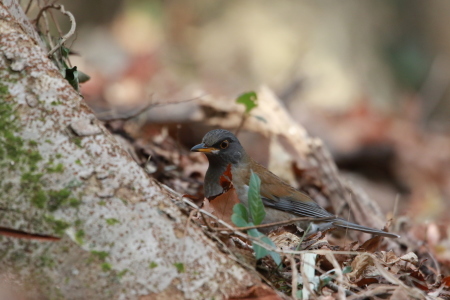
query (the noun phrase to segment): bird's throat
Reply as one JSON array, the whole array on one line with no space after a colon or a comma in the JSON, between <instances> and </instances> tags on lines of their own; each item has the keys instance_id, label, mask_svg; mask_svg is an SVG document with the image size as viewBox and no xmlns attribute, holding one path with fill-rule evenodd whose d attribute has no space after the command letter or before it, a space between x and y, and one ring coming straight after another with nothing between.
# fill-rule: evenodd
<instances>
[{"instance_id":1,"label":"bird's throat","mask_svg":"<svg viewBox=\"0 0 450 300\"><path fill-rule=\"evenodd\" d=\"M219 195L223 192L223 188L220 184L220 178L225 172L227 168L227 164L220 161L212 161L208 156L209 162L209 166L207 171L205 177L204 187L205 197L208 198Z\"/></svg>"}]
</instances>

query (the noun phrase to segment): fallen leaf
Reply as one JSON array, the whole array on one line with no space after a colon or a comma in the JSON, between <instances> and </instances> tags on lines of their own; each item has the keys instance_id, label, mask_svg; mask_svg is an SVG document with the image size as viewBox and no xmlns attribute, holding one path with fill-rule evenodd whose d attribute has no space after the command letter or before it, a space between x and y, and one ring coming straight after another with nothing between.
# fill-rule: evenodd
<instances>
[{"instance_id":1,"label":"fallen leaf","mask_svg":"<svg viewBox=\"0 0 450 300\"><path fill-rule=\"evenodd\" d=\"M363 278L354 283L355 284L359 287L363 287L363 286L375 283L377 283L380 281L376 278Z\"/></svg>"},{"instance_id":2,"label":"fallen leaf","mask_svg":"<svg viewBox=\"0 0 450 300\"><path fill-rule=\"evenodd\" d=\"M367 255L359 255L354 258L354 259L351 265L353 271L348 274L349 278L354 278L354 279L358 278L365 273L368 268L374 266L373 258L371 256Z\"/></svg>"},{"instance_id":3,"label":"fallen leaf","mask_svg":"<svg viewBox=\"0 0 450 300\"><path fill-rule=\"evenodd\" d=\"M254 286L250 288L247 292L241 295L229 298L229 300L282 300L283 298L278 295L273 289L266 285L262 284L263 285Z\"/></svg>"},{"instance_id":4,"label":"fallen leaf","mask_svg":"<svg viewBox=\"0 0 450 300\"><path fill-rule=\"evenodd\" d=\"M406 300L410 299L409 295L405 292L404 288L400 287L396 288L392 294L391 299Z\"/></svg>"},{"instance_id":5,"label":"fallen leaf","mask_svg":"<svg viewBox=\"0 0 450 300\"><path fill-rule=\"evenodd\" d=\"M296 250L301 240L298 236L289 232L285 231L283 232L277 232L271 233L267 236L274 242L278 249L283 250Z\"/></svg>"},{"instance_id":6,"label":"fallen leaf","mask_svg":"<svg viewBox=\"0 0 450 300\"><path fill-rule=\"evenodd\" d=\"M412 282L414 285L416 287L424 291L428 291L430 290L427 285L425 278L422 273L418 270L416 270L409 274L409 276L410 276L416 280L412 280Z\"/></svg>"},{"instance_id":7,"label":"fallen leaf","mask_svg":"<svg viewBox=\"0 0 450 300\"><path fill-rule=\"evenodd\" d=\"M381 258L381 260L386 263L392 265L400 261L400 258L392 251L387 251L389 252L383 251L380 252Z\"/></svg>"},{"instance_id":8,"label":"fallen leaf","mask_svg":"<svg viewBox=\"0 0 450 300\"><path fill-rule=\"evenodd\" d=\"M222 194L218 195L213 199L209 200L208 210L213 214L219 218L233 226L235 225L231 222L231 217L233 213L233 206L238 203L240 203L235 189L231 187L231 189Z\"/></svg>"},{"instance_id":9,"label":"fallen leaf","mask_svg":"<svg viewBox=\"0 0 450 300\"><path fill-rule=\"evenodd\" d=\"M235 226L231 220L231 217L233 213L233 206L238 203L240 203L235 188L233 187L232 180L231 165L230 163L224 173L220 176L219 182L222 187L224 191L222 194L204 199L202 208L213 214L222 220L233 226Z\"/></svg>"},{"instance_id":10,"label":"fallen leaf","mask_svg":"<svg viewBox=\"0 0 450 300\"><path fill-rule=\"evenodd\" d=\"M446 287L450 287L450 276L448 276L444 278L443 277L442 282Z\"/></svg>"},{"instance_id":11,"label":"fallen leaf","mask_svg":"<svg viewBox=\"0 0 450 300\"><path fill-rule=\"evenodd\" d=\"M372 238L363 243L360 247L360 249L362 249L367 252L374 253L379 247L383 239L381 236L376 236Z\"/></svg>"},{"instance_id":12,"label":"fallen leaf","mask_svg":"<svg viewBox=\"0 0 450 300\"><path fill-rule=\"evenodd\" d=\"M191 202L193 202L198 206L200 206L204 200L205 199L192 195L185 194L181 196L189 199L193 201Z\"/></svg>"}]
</instances>

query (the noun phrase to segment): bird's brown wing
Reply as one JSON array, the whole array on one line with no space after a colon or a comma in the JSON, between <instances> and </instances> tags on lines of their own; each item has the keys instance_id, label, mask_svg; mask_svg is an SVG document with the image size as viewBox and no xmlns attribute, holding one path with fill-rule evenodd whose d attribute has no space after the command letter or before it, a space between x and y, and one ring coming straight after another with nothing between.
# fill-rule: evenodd
<instances>
[{"instance_id":1,"label":"bird's brown wing","mask_svg":"<svg viewBox=\"0 0 450 300\"><path fill-rule=\"evenodd\" d=\"M312 199L307 195L293 188L293 187L286 183L277 176L255 162L253 162L252 167L253 171L257 173L261 180L261 187L260 191L263 202L265 206L297 215L303 217L313 217L322 218L335 216L320 206Z\"/></svg>"}]
</instances>

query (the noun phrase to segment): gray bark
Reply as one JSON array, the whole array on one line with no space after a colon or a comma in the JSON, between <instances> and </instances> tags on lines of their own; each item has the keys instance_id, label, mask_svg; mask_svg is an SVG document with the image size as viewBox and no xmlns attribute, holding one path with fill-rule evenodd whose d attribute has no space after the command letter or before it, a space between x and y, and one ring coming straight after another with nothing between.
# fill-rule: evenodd
<instances>
[{"instance_id":1,"label":"gray bark","mask_svg":"<svg viewBox=\"0 0 450 300\"><path fill-rule=\"evenodd\" d=\"M192 299L221 298L236 294L259 282L258 278L246 271L218 250L214 243L205 236L199 227L189 223L173 201L179 201L179 196L154 180L150 179L97 120L81 98L60 74L29 30L7 9L19 7L0 3L0 226L3 231L10 229L33 235L28 239L0 235L0 281L17 282L22 294L31 298L108 299L131 299L149 295L149 298ZM40 239L39 235L58 236L60 241ZM0 296L5 292L0 284Z\"/></svg>"}]
</instances>

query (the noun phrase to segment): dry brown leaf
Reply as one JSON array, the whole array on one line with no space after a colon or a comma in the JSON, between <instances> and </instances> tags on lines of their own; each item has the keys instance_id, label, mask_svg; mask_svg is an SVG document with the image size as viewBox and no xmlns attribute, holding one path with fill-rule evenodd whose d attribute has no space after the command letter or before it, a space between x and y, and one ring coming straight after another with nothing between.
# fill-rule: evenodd
<instances>
[{"instance_id":1,"label":"dry brown leaf","mask_svg":"<svg viewBox=\"0 0 450 300\"><path fill-rule=\"evenodd\" d=\"M273 289L268 286L264 284L256 286L254 286L250 288L247 292L239 296L235 296L228 299L230 300L282 300L283 298L278 295Z\"/></svg>"},{"instance_id":2,"label":"dry brown leaf","mask_svg":"<svg viewBox=\"0 0 450 300\"><path fill-rule=\"evenodd\" d=\"M377 283L380 281L376 278L363 278L354 283L355 284L359 287L363 287L363 286L371 284Z\"/></svg>"},{"instance_id":3,"label":"dry brown leaf","mask_svg":"<svg viewBox=\"0 0 450 300\"><path fill-rule=\"evenodd\" d=\"M380 257L381 261L385 262L386 264L390 264L392 265L399 261L401 259L392 251L387 251L389 252L383 251L381 251L377 253L377 256Z\"/></svg>"},{"instance_id":4,"label":"dry brown leaf","mask_svg":"<svg viewBox=\"0 0 450 300\"><path fill-rule=\"evenodd\" d=\"M353 278L353 280L360 277L366 272L369 267L373 267L374 265L373 259L371 256L367 255L359 255L354 258L354 259L351 265L353 271L348 274L349 278Z\"/></svg>"},{"instance_id":5,"label":"dry brown leaf","mask_svg":"<svg viewBox=\"0 0 450 300\"><path fill-rule=\"evenodd\" d=\"M396 288L392 294L391 299L400 300L407 300L411 299L409 295L405 292L404 288L400 287Z\"/></svg>"},{"instance_id":6,"label":"dry brown leaf","mask_svg":"<svg viewBox=\"0 0 450 300\"><path fill-rule=\"evenodd\" d=\"M450 287L450 276L448 276L444 278L443 277L442 282L446 287Z\"/></svg>"},{"instance_id":7,"label":"dry brown leaf","mask_svg":"<svg viewBox=\"0 0 450 300\"><path fill-rule=\"evenodd\" d=\"M240 203L235 189L232 184L232 180L231 165L229 164L227 168L220 178L220 184L224 191L222 194L204 200L203 204L203 208L234 227L234 225L231 220L231 216L233 213L233 208L235 204Z\"/></svg>"},{"instance_id":8,"label":"dry brown leaf","mask_svg":"<svg viewBox=\"0 0 450 300\"><path fill-rule=\"evenodd\" d=\"M203 201L201 208L206 211L212 214L214 214L214 208L210 205L210 201L206 198L204 198Z\"/></svg>"},{"instance_id":9,"label":"dry brown leaf","mask_svg":"<svg viewBox=\"0 0 450 300\"><path fill-rule=\"evenodd\" d=\"M209 201L209 206L212 211L211 213L226 222L233 226L234 225L231 220L231 216L233 213L233 206L240 202L237 195L236 190L233 188Z\"/></svg>"},{"instance_id":10,"label":"dry brown leaf","mask_svg":"<svg viewBox=\"0 0 450 300\"><path fill-rule=\"evenodd\" d=\"M418 259L417 255L413 252L410 252L400 257L399 257L392 251L387 251L389 252L383 251L381 251L377 253L377 257L379 257L383 262L387 264L392 265L396 264L400 262L405 262L406 264L398 265L404 267L405 267L407 263L411 263L415 267L418 263Z\"/></svg>"},{"instance_id":11,"label":"dry brown leaf","mask_svg":"<svg viewBox=\"0 0 450 300\"><path fill-rule=\"evenodd\" d=\"M299 244L301 240L301 238L296 235L286 231L278 233L279 232L271 232L268 236L275 244L279 250L295 250Z\"/></svg>"},{"instance_id":12,"label":"dry brown leaf","mask_svg":"<svg viewBox=\"0 0 450 300\"><path fill-rule=\"evenodd\" d=\"M374 253L379 247L380 246L383 239L381 236L376 236L372 238L363 243L360 247L362 249L367 252Z\"/></svg>"},{"instance_id":13,"label":"dry brown leaf","mask_svg":"<svg viewBox=\"0 0 450 300\"><path fill-rule=\"evenodd\" d=\"M429 289L424 276L423 275L420 271L421 270L415 270L408 275L413 278L412 282L414 286L424 291L428 291L431 289Z\"/></svg>"},{"instance_id":14,"label":"dry brown leaf","mask_svg":"<svg viewBox=\"0 0 450 300\"><path fill-rule=\"evenodd\" d=\"M406 262L408 262L416 266L418 265L419 261L418 257L416 256L418 255L413 252L410 252L400 257L400 259Z\"/></svg>"},{"instance_id":15,"label":"dry brown leaf","mask_svg":"<svg viewBox=\"0 0 450 300\"><path fill-rule=\"evenodd\" d=\"M236 191L233 186L231 181L232 179L231 169L231 165L228 165L227 169L220 178L220 184L225 191L223 193L216 196L210 197L209 199L205 198L201 199L195 196L189 195L184 195L182 196L188 198L194 201L198 206L201 202L201 208L206 211L216 216L222 220L233 226L234 226L231 220L231 216L233 213L233 206L239 202Z\"/></svg>"},{"instance_id":16,"label":"dry brown leaf","mask_svg":"<svg viewBox=\"0 0 450 300\"><path fill-rule=\"evenodd\" d=\"M191 202L194 202L197 206L204 205L204 199L193 195L192 195L185 194L181 196L189 199L193 201Z\"/></svg>"}]
</instances>

